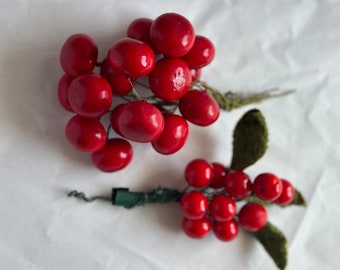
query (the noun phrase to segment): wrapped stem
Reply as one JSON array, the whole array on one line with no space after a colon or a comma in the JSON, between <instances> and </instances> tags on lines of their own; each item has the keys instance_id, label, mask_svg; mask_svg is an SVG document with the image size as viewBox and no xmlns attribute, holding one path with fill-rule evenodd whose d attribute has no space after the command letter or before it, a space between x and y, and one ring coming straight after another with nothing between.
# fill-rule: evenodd
<instances>
[{"instance_id":1,"label":"wrapped stem","mask_svg":"<svg viewBox=\"0 0 340 270\"><path fill-rule=\"evenodd\" d=\"M158 188L148 192L132 192L127 188L113 188L111 197L100 196L88 197L82 192L75 191L71 191L68 195L82 199L86 202L92 202L95 200L100 200L111 201L113 205L118 206L122 206L128 209L132 208L136 206L141 205L155 203L166 203L174 201L179 201L183 194L184 193L174 189L162 188Z\"/></svg>"},{"instance_id":2,"label":"wrapped stem","mask_svg":"<svg viewBox=\"0 0 340 270\"><path fill-rule=\"evenodd\" d=\"M224 94L213 88L204 84L203 84L211 95L216 101L219 104L220 108L226 111L230 111L250 104L259 103L263 101L268 99L282 97L295 92L294 89L283 90L283 91L278 88L274 88L255 93L246 94L248 95L232 92L230 91Z\"/></svg>"},{"instance_id":3,"label":"wrapped stem","mask_svg":"<svg viewBox=\"0 0 340 270\"><path fill-rule=\"evenodd\" d=\"M153 190L149 192L132 192L128 190L130 189L124 188L112 188L112 205L122 206L128 209L135 206L153 203L167 203L173 201L179 201L183 193L177 190L165 188L158 188Z\"/></svg>"}]
</instances>

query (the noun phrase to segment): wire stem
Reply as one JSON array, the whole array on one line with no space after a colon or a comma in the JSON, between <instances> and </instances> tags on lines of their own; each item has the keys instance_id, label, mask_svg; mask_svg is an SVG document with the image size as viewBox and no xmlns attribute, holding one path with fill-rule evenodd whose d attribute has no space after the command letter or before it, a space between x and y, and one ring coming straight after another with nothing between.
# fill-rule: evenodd
<instances>
[{"instance_id":1,"label":"wire stem","mask_svg":"<svg viewBox=\"0 0 340 270\"><path fill-rule=\"evenodd\" d=\"M84 192L79 192L76 190L74 190L68 193L69 198L70 197L75 197L81 199L86 202L92 202L96 200L112 201L110 200L113 200L109 197L101 196L87 197Z\"/></svg>"}]
</instances>

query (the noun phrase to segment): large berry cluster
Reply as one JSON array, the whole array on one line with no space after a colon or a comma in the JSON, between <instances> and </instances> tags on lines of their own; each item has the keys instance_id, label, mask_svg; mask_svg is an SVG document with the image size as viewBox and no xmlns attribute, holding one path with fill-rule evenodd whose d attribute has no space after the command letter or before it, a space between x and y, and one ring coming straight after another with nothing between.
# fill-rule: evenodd
<instances>
[{"instance_id":1,"label":"large berry cluster","mask_svg":"<svg viewBox=\"0 0 340 270\"><path fill-rule=\"evenodd\" d=\"M60 64L65 73L60 80L58 88L58 95L61 105L67 110L75 114L67 123L65 131L68 141L77 149L83 152L91 153L93 162L101 171L110 172L120 170L129 164L133 156L130 141L141 143L151 143L152 147L158 152L165 155L173 154L183 147L189 134L189 129L187 121L200 126L208 126L217 120L220 110L218 103L204 89L193 86L192 82L197 81L201 73L201 68L209 64L214 58L215 50L211 41L205 37L196 35L192 24L183 16L173 13L165 13L154 20L143 18L132 21L127 30L127 37L120 39L112 45L102 62L98 62L98 49L94 40L86 34L74 34L67 39L62 48L60 55ZM103 116L110 113L110 126L118 136L114 138L109 138L109 128L105 128L103 122ZM137 93L135 86L144 84L150 93L146 98ZM112 102L119 95L123 102L114 106ZM176 114L177 107L180 113Z\"/></svg>"},{"instance_id":2,"label":"large berry cluster","mask_svg":"<svg viewBox=\"0 0 340 270\"><path fill-rule=\"evenodd\" d=\"M258 175L253 182L247 174L240 170L229 170L220 163L210 163L201 159L195 159L188 164L185 169L185 178L188 183L193 189L185 193L182 197L180 203L181 209L184 215L183 224L183 229L186 234L194 238L202 238L212 229L217 238L223 241L229 241L235 238L238 233L238 225L249 231L255 232L263 228L267 222L267 212L261 202L268 202L280 205L286 205L292 202L294 198L294 187L289 181L282 179L271 173L263 173ZM239 211L237 211L237 203L243 201ZM250 197L255 197L258 202L254 202Z\"/></svg>"}]
</instances>

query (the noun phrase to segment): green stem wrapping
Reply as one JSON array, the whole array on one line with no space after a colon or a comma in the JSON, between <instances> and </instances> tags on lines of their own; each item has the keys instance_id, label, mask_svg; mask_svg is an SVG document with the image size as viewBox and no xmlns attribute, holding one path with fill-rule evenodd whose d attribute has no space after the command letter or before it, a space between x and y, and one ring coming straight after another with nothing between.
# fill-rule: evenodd
<instances>
[{"instance_id":1,"label":"green stem wrapping","mask_svg":"<svg viewBox=\"0 0 340 270\"><path fill-rule=\"evenodd\" d=\"M124 188L112 188L112 204L118 206L122 206L128 209L140 205L148 204L153 203L166 203L174 201L179 201L183 194L184 193L177 190L165 188L158 188L153 190L149 192L132 192L128 190L130 189Z\"/></svg>"},{"instance_id":2,"label":"green stem wrapping","mask_svg":"<svg viewBox=\"0 0 340 270\"><path fill-rule=\"evenodd\" d=\"M216 101L219 105L221 109L228 111L245 106L251 104L255 103L259 103L263 101L271 98L275 98L285 96L294 92L294 89L290 89L282 91L278 88L274 88L266 90L256 93L246 95L229 91L229 92L223 94L218 90L210 86L203 82L199 81L193 83L191 87L192 89L197 88L202 90L206 89L209 93Z\"/></svg>"}]
</instances>

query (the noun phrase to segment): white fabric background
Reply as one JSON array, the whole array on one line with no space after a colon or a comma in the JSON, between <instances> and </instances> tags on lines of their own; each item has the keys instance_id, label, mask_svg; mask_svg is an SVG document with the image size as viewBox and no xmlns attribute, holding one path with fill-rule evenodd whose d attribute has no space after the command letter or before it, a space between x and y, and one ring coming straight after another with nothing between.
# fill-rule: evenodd
<instances>
[{"instance_id":1,"label":"white fabric background","mask_svg":"<svg viewBox=\"0 0 340 270\"><path fill-rule=\"evenodd\" d=\"M148 190L162 185L172 188L181 188L185 186L182 175L186 162L199 157L228 164L231 157L231 134L236 122L248 109L258 107L265 115L270 131L270 147L265 157L246 171L253 177L262 172L270 171L290 180L302 191L308 201L308 208L292 207L288 209L273 207L269 210L269 219L284 231L289 243L289 263L287 269L330 270L338 269L338 249L340 217L339 142L340 100L340 0L273 0L157 1L113 1L72 1L60 0L56 1L0 0L0 219L0 269L26 270L57 269L133 269L182 270L203 269L276 269L274 263L257 242L242 231L234 242L222 243L211 234L202 240L189 239L181 231L181 214L177 204L154 205L127 210L102 202L87 204L66 196L69 190L78 189L90 195L109 195L112 187L128 186L135 190ZM60 48L70 34L82 32L91 35L98 43L101 59L113 42L123 36L130 21L139 17L154 17L169 11L180 13L190 19L198 33L209 37L216 45L216 59L203 72L203 79L218 89L240 91L258 91L276 86L297 89L297 94L222 114L218 122L207 128L191 127L191 134L185 149L170 157L164 157L154 152L149 145L134 144L134 158L128 169L112 174L101 173L93 167L88 156L73 150L64 139L64 125L71 115L61 108L57 101L56 87L62 72L58 62Z\"/></svg>"}]
</instances>

